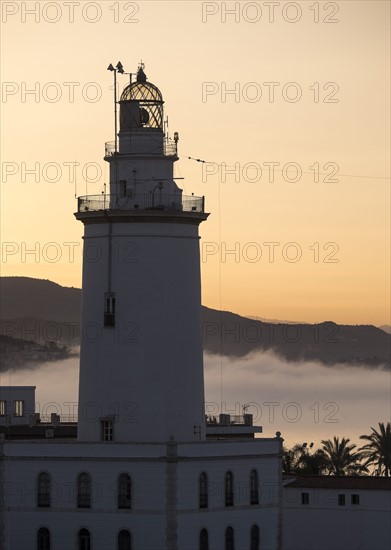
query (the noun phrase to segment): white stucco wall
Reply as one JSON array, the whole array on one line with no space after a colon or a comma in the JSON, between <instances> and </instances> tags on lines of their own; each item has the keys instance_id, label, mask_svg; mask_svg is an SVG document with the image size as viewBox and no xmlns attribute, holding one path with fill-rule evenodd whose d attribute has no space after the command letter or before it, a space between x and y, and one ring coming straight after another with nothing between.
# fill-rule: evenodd
<instances>
[{"instance_id":1,"label":"white stucco wall","mask_svg":"<svg viewBox=\"0 0 391 550\"><path fill-rule=\"evenodd\" d=\"M75 547L76 532L84 527L91 531L94 550L107 550L115 547L116 535L121 528L131 530L134 549L153 550L171 549L166 540L166 528L169 517L176 523L177 550L198 550L199 531L203 528L208 528L211 550L224 550L224 532L229 525L235 529L236 550L248 550L250 528L256 523L261 529L262 550L279 550L279 505L278 498L280 463L280 439L250 442L208 442L174 446L175 461L167 461L167 445L154 444L86 443L49 441L7 442L2 445L4 453L4 501L3 505L5 526L4 550L33 548L37 530L41 527L50 528L54 550L69 550ZM93 501L91 509L76 509L75 482L77 475L85 471L91 475L93 482ZM117 478L121 472L128 472L132 479L133 497L131 511L117 509ZM49 472L52 480L52 505L50 509L36 507L36 478L41 471ZM221 489L227 469L233 471L235 482L235 506L227 508L224 504ZM205 510L198 507L198 483L200 471L207 471L210 485L209 508ZM260 504L250 506L248 491L249 473L255 467L260 475ZM175 481L174 512L167 507L170 490L167 468L173 468L171 473Z\"/></svg>"},{"instance_id":2,"label":"white stucco wall","mask_svg":"<svg viewBox=\"0 0 391 550\"><path fill-rule=\"evenodd\" d=\"M283 550L388 550L391 546L391 492L387 490L333 489L322 489L292 488L284 487L283 512ZM309 505L301 505L301 492L309 493ZM351 494L359 494L360 504L356 505L351 504ZM345 494L345 506L338 506L338 494Z\"/></svg>"}]
</instances>

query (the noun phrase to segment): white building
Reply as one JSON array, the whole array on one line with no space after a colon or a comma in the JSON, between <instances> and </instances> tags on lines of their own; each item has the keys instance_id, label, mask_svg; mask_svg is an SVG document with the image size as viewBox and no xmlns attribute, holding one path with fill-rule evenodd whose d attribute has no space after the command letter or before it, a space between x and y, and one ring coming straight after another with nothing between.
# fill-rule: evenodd
<instances>
[{"instance_id":1,"label":"white building","mask_svg":"<svg viewBox=\"0 0 391 550\"><path fill-rule=\"evenodd\" d=\"M320 476L299 476L284 480L283 499L283 550L389 550L391 546L391 478L382 477Z\"/></svg>"},{"instance_id":2,"label":"white building","mask_svg":"<svg viewBox=\"0 0 391 550\"><path fill-rule=\"evenodd\" d=\"M16 388L12 386L0 386L0 426L18 425L21 426L35 422L35 386L20 386Z\"/></svg>"},{"instance_id":3,"label":"white building","mask_svg":"<svg viewBox=\"0 0 391 550\"><path fill-rule=\"evenodd\" d=\"M4 429L0 447L0 481L2 485L0 550L139 550L276 550L281 548L282 482L281 477L282 438L254 438L261 429L252 426L251 414L233 419L226 415L206 422L204 406L199 240L198 225L207 219L203 197L184 196L172 175L177 155L177 133L172 142L163 131L163 95L147 79L141 65L135 81L124 88L120 101L120 129L115 142L106 144L105 160L110 163L110 193L79 198L76 218L84 223L82 330L77 438L74 425L58 423L56 415L44 429L39 422L18 435Z\"/></svg>"}]
</instances>

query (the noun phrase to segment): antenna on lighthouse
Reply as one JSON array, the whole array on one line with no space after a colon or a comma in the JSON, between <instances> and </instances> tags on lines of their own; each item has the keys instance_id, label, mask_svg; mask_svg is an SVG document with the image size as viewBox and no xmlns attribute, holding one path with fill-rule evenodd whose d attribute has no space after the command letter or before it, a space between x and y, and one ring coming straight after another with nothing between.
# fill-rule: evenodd
<instances>
[{"instance_id":1,"label":"antenna on lighthouse","mask_svg":"<svg viewBox=\"0 0 391 550\"><path fill-rule=\"evenodd\" d=\"M119 61L115 67L110 63L106 70L108 70L112 72L114 72L114 115L115 143L115 151L113 152L117 153L117 97L117 72L121 74L124 74L124 68L121 62Z\"/></svg>"}]
</instances>

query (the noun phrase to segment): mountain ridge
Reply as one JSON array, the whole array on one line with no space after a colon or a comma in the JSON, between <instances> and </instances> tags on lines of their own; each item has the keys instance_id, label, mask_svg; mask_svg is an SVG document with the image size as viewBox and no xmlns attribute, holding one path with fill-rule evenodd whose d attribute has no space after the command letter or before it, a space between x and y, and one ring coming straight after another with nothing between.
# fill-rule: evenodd
<instances>
[{"instance_id":1,"label":"mountain ridge","mask_svg":"<svg viewBox=\"0 0 391 550\"><path fill-rule=\"evenodd\" d=\"M241 357L255 351L271 351L291 362L306 361L317 361L327 366L342 364L372 368L390 368L390 344L391 336L381 329L370 325L338 325L330 321L315 324L284 322L265 322L257 319L245 317L229 311L220 311L202 306L204 352L234 357ZM52 341L62 345L77 345L79 341L82 290L74 287L65 287L46 279L36 279L25 277L0 277L0 313L1 323L0 334L41 343Z\"/></svg>"}]
</instances>

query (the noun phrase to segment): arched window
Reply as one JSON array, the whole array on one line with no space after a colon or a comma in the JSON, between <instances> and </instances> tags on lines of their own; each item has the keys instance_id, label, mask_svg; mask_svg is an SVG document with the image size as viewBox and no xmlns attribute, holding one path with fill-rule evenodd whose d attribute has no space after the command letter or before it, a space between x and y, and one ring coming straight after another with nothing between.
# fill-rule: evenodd
<instances>
[{"instance_id":1,"label":"arched window","mask_svg":"<svg viewBox=\"0 0 391 550\"><path fill-rule=\"evenodd\" d=\"M50 535L50 531L46 528L40 528L37 533L37 550L50 550L51 546Z\"/></svg>"},{"instance_id":2,"label":"arched window","mask_svg":"<svg viewBox=\"0 0 391 550\"><path fill-rule=\"evenodd\" d=\"M234 550L234 532L232 527L228 527L226 530L225 535L225 550Z\"/></svg>"},{"instance_id":3,"label":"arched window","mask_svg":"<svg viewBox=\"0 0 391 550\"><path fill-rule=\"evenodd\" d=\"M250 548L250 550L259 550L260 540L259 528L257 525L253 525L251 529Z\"/></svg>"},{"instance_id":4,"label":"arched window","mask_svg":"<svg viewBox=\"0 0 391 550\"><path fill-rule=\"evenodd\" d=\"M78 550L91 550L91 538L88 529L83 528L79 530L78 535Z\"/></svg>"},{"instance_id":5,"label":"arched window","mask_svg":"<svg viewBox=\"0 0 391 550\"><path fill-rule=\"evenodd\" d=\"M118 509L131 509L131 479L129 475L123 472L118 478Z\"/></svg>"},{"instance_id":6,"label":"arched window","mask_svg":"<svg viewBox=\"0 0 391 550\"><path fill-rule=\"evenodd\" d=\"M208 506L208 478L206 472L202 472L199 479L199 508L207 508Z\"/></svg>"},{"instance_id":7,"label":"arched window","mask_svg":"<svg viewBox=\"0 0 391 550\"><path fill-rule=\"evenodd\" d=\"M225 506L233 506L234 502L234 498L233 479L233 475L231 471L228 471L225 476Z\"/></svg>"},{"instance_id":8,"label":"arched window","mask_svg":"<svg viewBox=\"0 0 391 550\"><path fill-rule=\"evenodd\" d=\"M91 478L89 474L85 472L78 474L77 483L77 508L91 508Z\"/></svg>"},{"instance_id":9,"label":"arched window","mask_svg":"<svg viewBox=\"0 0 391 550\"><path fill-rule=\"evenodd\" d=\"M131 550L131 535L129 531L125 530L121 530L118 535L118 550Z\"/></svg>"},{"instance_id":10,"label":"arched window","mask_svg":"<svg viewBox=\"0 0 391 550\"><path fill-rule=\"evenodd\" d=\"M200 532L199 545L199 550L209 550L208 532L206 529L202 529Z\"/></svg>"},{"instance_id":11,"label":"arched window","mask_svg":"<svg viewBox=\"0 0 391 550\"><path fill-rule=\"evenodd\" d=\"M38 475L37 484L37 507L50 507L51 494L51 482L50 475L46 472L42 472Z\"/></svg>"},{"instance_id":12,"label":"arched window","mask_svg":"<svg viewBox=\"0 0 391 550\"><path fill-rule=\"evenodd\" d=\"M252 470L250 476L250 503L251 505L255 505L259 504L259 500L258 479L258 474L257 470Z\"/></svg>"}]
</instances>

